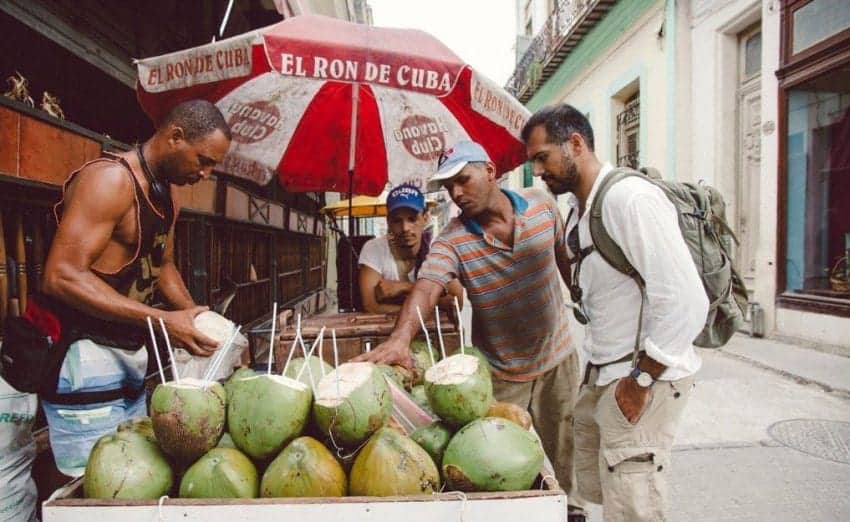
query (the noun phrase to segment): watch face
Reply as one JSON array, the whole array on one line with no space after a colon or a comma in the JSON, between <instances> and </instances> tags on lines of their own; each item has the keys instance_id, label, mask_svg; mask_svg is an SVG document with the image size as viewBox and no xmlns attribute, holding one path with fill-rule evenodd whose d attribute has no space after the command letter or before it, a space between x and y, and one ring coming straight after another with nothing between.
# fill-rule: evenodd
<instances>
[{"instance_id":1,"label":"watch face","mask_svg":"<svg viewBox=\"0 0 850 522\"><path fill-rule=\"evenodd\" d=\"M636 382L642 387L649 387L653 382L653 380L649 373L641 372L637 377Z\"/></svg>"}]
</instances>

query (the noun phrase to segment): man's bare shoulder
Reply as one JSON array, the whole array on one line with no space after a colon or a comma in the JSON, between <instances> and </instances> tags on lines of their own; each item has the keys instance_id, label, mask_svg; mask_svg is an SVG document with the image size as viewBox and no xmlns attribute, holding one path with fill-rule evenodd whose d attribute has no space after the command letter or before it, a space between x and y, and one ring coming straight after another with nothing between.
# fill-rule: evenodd
<instances>
[{"instance_id":1,"label":"man's bare shoulder","mask_svg":"<svg viewBox=\"0 0 850 522\"><path fill-rule=\"evenodd\" d=\"M133 205L135 198L135 185L130 172L120 163L109 161L97 161L84 166L77 174L68 186L65 198L66 205L83 203L115 211L128 208Z\"/></svg>"}]
</instances>

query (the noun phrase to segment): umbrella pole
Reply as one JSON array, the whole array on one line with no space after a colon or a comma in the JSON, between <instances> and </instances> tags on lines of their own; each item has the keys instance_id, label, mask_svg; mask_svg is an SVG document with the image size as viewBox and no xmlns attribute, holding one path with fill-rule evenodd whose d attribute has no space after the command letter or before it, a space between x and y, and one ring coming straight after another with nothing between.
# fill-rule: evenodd
<instances>
[{"instance_id":1,"label":"umbrella pole","mask_svg":"<svg viewBox=\"0 0 850 522\"><path fill-rule=\"evenodd\" d=\"M352 204L353 192L353 186L354 172L352 167L349 171L349 183L348 198L349 202L348 223L349 253L348 271L349 291L349 306L353 312L355 309L353 298L354 290L353 292L354 284L359 284L353 280L353 264L357 261L354 257L354 251L353 234L354 228Z\"/></svg>"},{"instance_id":2,"label":"umbrella pole","mask_svg":"<svg viewBox=\"0 0 850 522\"><path fill-rule=\"evenodd\" d=\"M360 85L357 83L352 83L352 107L349 158L349 188L348 192L349 206L349 222L348 224L350 244L350 256L348 265L349 275L349 303L353 312L355 308L353 300L353 289L355 282L353 279L353 264L357 261L354 257L354 252L353 235L354 229L352 205L353 205L353 187L355 163L355 156L357 137L357 121L359 101L359 91Z\"/></svg>"}]
</instances>

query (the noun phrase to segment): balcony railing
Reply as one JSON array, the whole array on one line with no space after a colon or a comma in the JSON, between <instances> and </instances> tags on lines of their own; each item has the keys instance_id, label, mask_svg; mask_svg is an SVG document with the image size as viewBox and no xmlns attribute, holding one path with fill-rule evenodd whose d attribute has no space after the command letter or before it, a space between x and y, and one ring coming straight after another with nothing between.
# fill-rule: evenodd
<instances>
[{"instance_id":1,"label":"balcony railing","mask_svg":"<svg viewBox=\"0 0 850 522\"><path fill-rule=\"evenodd\" d=\"M526 103L537 90L557 68L573 48L580 42L582 38L611 8L617 0L560 0L540 31L534 38L518 63L514 72L505 86L506 90L518 98L521 102Z\"/></svg>"}]
</instances>

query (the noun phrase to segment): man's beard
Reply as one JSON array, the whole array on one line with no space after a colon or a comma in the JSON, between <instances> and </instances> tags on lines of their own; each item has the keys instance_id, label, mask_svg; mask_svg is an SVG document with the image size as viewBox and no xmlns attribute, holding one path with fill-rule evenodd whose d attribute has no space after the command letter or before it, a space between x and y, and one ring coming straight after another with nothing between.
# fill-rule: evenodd
<instances>
[{"instance_id":1,"label":"man's beard","mask_svg":"<svg viewBox=\"0 0 850 522\"><path fill-rule=\"evenodd\" d=\"M574 192L578 182L578 172L575 162L564 156L562 169L566 175L556 177L550 174L544 174L543 179L552 194L557 195L563 194L569 192Z\"/></svg>"},{"instance_id":2,"label":"man's beard","mask_svg":"<svg viewBox=\"0 0 850 522\"><path fill-rule=\"evenodd\" d=\"M175 185L182 186L195 183L200 177L189 174L180 173L180 167L178 159L174 156L166 156L154 166L156 176L162 181Z\"/></svg>"}]
</instances>

